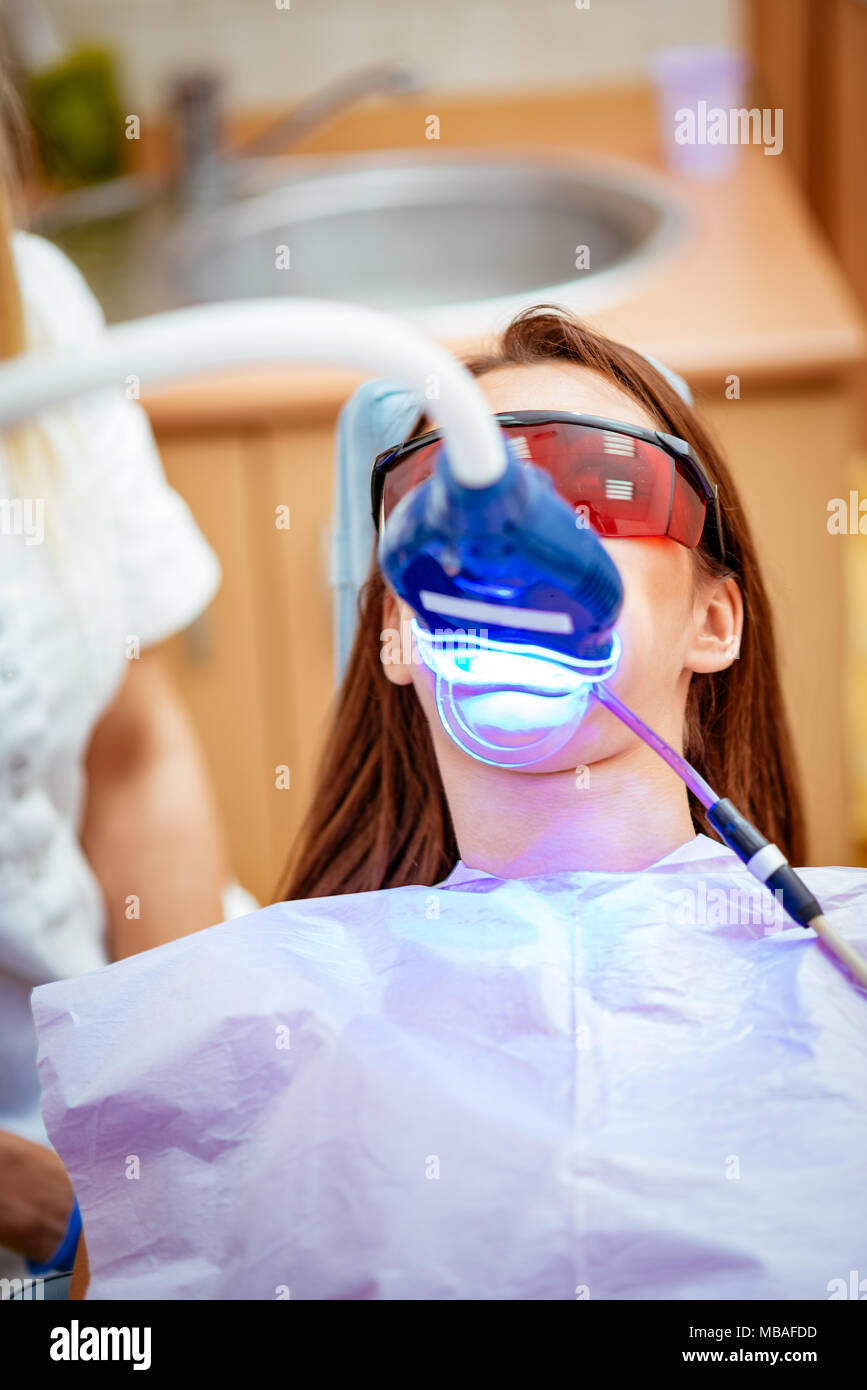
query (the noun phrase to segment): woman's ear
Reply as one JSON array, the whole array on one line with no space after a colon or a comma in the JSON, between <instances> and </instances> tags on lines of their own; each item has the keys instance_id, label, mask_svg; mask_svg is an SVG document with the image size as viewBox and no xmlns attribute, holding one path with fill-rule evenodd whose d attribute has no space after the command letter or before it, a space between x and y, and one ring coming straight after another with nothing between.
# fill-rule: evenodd
<instances>
[{"instance_id":1,"label":"woman's ear","mask_svg":"<svg viewBox=\"0 0 867 1390\"><path fill-rule=\"evenodd\" d=\"M732 577L720 580L707 580L696 595L694 610L694 636L685 655L685 665L695 673L710 673L727 669L739 655L743 628L744 609L742 595L736 580Z\"/></svg>"},{"instance_id":2,"label":"woman's ear","mask_svg":"<svg viewBox=\"0 0 867 1390\"><path fill-rule=\"evenodd\" d=\"M382 605L381 658L386 677L395 685L408 685L412 680L413 641L411 627L412 610L390 588L386 587Z\"/></svg>"}]
</instances>

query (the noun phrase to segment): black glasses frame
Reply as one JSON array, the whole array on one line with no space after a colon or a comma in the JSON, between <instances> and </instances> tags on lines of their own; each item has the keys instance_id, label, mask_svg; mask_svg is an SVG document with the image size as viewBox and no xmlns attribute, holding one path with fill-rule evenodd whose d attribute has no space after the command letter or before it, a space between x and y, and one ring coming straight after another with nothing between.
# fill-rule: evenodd
<instances>
[{"instance_id":1,"label":"black glasses frame","mask_svg":"<svg viewBox=\"0 0 867 1390\"><path fill-rule=\"evenodd\" d=\"M601 431L619 433L659 447L674 460L675 465L707 502L705 526L709 548L720 561L725 560L725 544L717 485L713 483L695 450L686 441L667 433L602 417L565 412L529 410L494 414L492 418L502 425L572 423ZM374 523L378 531L385 477L392 468L419 449L444 438L444 430L432 430L382 452L374 460L371 476L371 510Z\"/></svg>"}]
</instances>

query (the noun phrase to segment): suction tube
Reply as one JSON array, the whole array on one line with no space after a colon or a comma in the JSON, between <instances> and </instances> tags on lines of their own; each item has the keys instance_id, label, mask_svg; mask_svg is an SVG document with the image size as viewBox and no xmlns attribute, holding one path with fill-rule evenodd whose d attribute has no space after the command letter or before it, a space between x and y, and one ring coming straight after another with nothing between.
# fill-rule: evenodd
<instances>
[{"instance_id":1,"label":"suction tube","mask_svg":"<svg viewBox=\"0 0 867 1390\"><path fill-rule=\"evenodd\" d=\"M818 901L776 845L772 844L726 799L720 797L690 764L624 704L610 689L601 683L592 686L592 692L599 701L645 742L676 772L705 808L708 819L723 840L745 865L749 872L773 894L778 894L785 910L797 925L812 928L828 948L846 967L857 982L867 988L867 962L828 922Z\"/></svg>"}]
</instances>

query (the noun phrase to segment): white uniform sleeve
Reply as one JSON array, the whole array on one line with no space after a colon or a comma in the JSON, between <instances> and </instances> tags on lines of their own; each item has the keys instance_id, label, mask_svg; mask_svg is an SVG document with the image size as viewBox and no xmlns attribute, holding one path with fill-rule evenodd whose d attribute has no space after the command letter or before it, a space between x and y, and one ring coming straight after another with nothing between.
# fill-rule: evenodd
<instances>
[{"instance_id":1,"label":"white uniform sleeve","mask_svg":"<svg viewBox=\"0 0 867 1390\"><path fill-rule=\"evenodd\" d=\"M79 399L74 408L75 423L82 432L82 449L78 457L83 479L109 501L127 632L137 635L143 648L158 643L191 623L212 600L221 579L218 559L198 529L187 505L166 481L148 418L141 406L118 390ZM73 346L94 340L106 327L102 310L77 268L52 244L34 236L18 232L13 242L25 301L29 334L34 346Z\"/></svg>"}]
</instances>

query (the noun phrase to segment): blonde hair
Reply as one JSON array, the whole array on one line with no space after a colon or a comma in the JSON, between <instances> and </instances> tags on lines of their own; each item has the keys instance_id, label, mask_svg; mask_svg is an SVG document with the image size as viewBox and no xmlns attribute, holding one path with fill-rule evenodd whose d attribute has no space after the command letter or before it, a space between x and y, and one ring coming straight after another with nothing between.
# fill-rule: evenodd
<instances>
[{"instance_id":1,"label":"blonde hair","mask_svg":"<svg viewBox=\"0 0 867 1390\"><path fill-rule=\"evenodd\" d=\"M28 339L26 315L13 248L15 225L13 201L18 182L17 168L28 159L29 135L17 96L8 80L0 73L0 361L11 359L34 346ZM56 481L56 460L54 447L44 428L37 422L28 421L6 431L3 440L10 481L19 497L48 497ZM17 147L14 154L10 131Z\"/></svg>"}]
</instances>

